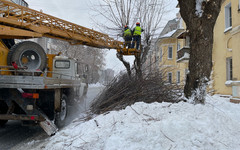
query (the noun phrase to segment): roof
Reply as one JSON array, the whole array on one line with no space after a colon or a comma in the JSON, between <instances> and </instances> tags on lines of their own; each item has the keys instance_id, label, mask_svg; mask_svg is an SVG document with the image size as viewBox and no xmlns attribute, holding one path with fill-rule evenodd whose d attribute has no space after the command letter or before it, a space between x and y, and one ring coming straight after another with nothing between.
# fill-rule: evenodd
<instances>
[{"instance_id":1,"label":"roof","mask_svg":"<svg viewBox=\"0 0 240 150\"><path fill-rule=\"evenodd\" d=\"M169 32L159 37L161 38L165 38L170 37L178 30L173 30Z\"/></svg>"},{"instance_id":2,"label":"roof","mask_svg":"<svg viewBox=\"0 0 240 150\"><path fill-rule=\"evenodd\" d=\"M188 30L187 32L186 30L182 32L176 37L179 39L185 39L188 34Z\"/></svg>"},{"instance_id":3,"label":"roof","mask_svg":"<svg viewBox=\"0 0 240 150\"><path fill-rule=\"evenodd\" d=\"M175 17L175 19L169 20L167 24L166 24L164 28L160 34L160 36L158 37L160 37L170 32L171 31L176 30L178 27L178 21Z\"/></svg>"},{"instance_id":4,"label":"roof","mask_svg":"<svg viewBox=\"0 0 240 150\"><path fill-rule=\"evenodd\" d=\"M173 30L167 33L166 34L159 37L160 39L163 38L169 38L173 37L173 38L178 36L180 32L181 33L185 30L183 29L175 29L177 30Z\"/></svg>"}]
</instances>

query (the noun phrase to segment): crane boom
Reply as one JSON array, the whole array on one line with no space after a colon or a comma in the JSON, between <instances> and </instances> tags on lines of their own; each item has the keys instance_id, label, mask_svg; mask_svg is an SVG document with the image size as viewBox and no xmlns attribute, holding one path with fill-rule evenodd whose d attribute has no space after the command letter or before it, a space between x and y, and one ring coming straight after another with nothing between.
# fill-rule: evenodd
<instances>
[{"instance_id":1,"label":"crane boom","mask_svg":"<svg viewBox=\"0 0 240 150\"><path fill-rule=\"evenodd\" d=\"M59 39L67 41L73 44L80 44L99 48L118 49L123 48L123 43L115 40L107 35L85 27L69 22L35 10L3 0L1 0L0 5L0 38L4 38L11 39L16 38L21 39L25 39L37 37L46 37Z\"/></svg>"}]
</instances>

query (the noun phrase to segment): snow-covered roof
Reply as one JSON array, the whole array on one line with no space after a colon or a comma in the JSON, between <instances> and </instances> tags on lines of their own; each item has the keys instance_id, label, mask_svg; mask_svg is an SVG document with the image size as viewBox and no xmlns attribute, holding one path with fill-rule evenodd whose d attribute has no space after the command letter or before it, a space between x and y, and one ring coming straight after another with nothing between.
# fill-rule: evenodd
<instances>
[{"instance_id":1,"label":"snow-covered roof","mask_svg":"<svg viewBox=\"0 0 240 150\"><path fill-rule=\"evenodd\" d=\"M185 60L189 60L190 56L190 54L185 52L183 57L179 58L177 61L178 62Z\"/></svg>"},{"instance_id":2,"label":"snow-covered roof","mask_svg":"<svg viewBox=\"0 0 240 150\"><path fill-rule=\"evenodd\" d=\"M173 35L177 30L173 30L164 35L159 38L163 38L172 37Z\"/></svg>"}]
</instances>

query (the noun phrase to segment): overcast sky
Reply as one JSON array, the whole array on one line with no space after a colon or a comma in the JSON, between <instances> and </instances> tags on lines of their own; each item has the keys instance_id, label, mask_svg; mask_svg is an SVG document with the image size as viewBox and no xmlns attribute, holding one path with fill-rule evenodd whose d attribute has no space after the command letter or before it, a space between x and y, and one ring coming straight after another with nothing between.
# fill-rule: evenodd
<instances>
[{"instance_id":1,"label":"overcast sky","mask_svg":"<svg viewBox=\"0 0 240 150\"><path fill-rule=\"evenodd\" d=\"M30 8L37 10L42 10L43 12L56 17L69 21L88 28L92 28L96 30L98 30L94 28L95 26L90 18L92 18L91 13L91 3L87 0L25 0L29 5ZM117 72L124 69L124 67L120 61L116 58L116 51L114 50L105 50L107 51L106 62L106 68L110 68L116 71ZM165 21L169 20L174 19L178 10L178 9L175 8L177 4L177 0L168 0L172 2L169 6L169 9L172 10L165 18ZM125 58L131 62L134 60L133 56L126 56ZM99 0L92 0L92 2L96 2Z\"/></svg>"}]
</instances>

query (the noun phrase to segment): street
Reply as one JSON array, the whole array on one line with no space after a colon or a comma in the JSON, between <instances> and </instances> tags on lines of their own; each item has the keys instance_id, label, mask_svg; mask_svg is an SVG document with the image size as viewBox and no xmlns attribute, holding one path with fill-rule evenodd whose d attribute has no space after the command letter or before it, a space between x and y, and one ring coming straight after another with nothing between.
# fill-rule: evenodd
<instances>
[{"instance_id":1,"label":"street","mask_svg":"<svg viewBox=\"0 0 240 150\"><path fill-rule=\"evenodd\" d=\"M43 129L38 126L21 126L21 122L19 121L9 121L4 128L0 128L0 150L10 150L8 149L15 150L19 150L19 147L21 147L21 145L29 143L33 141L36 143L36 142L40 142L48 137L48 136L43 130ZM70 108L71 112L67 119L67 124L71 123L71 121L78 117L81 113L85 112L89 107L91 102L98 94L103 88L103 87L90 86L88 90L87 96L78 109L78 111L73 111L75 110Z\"/></svg>"}]
</instances>

